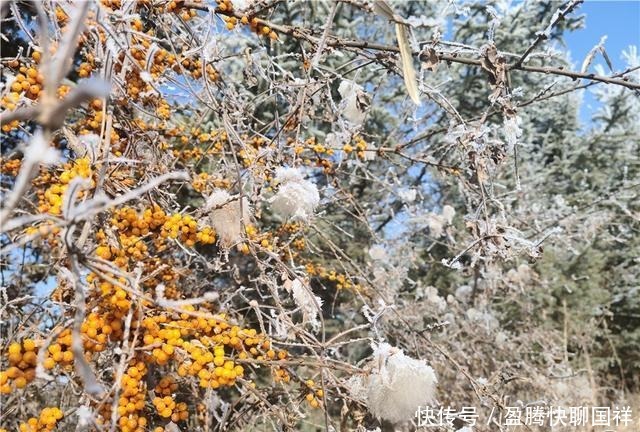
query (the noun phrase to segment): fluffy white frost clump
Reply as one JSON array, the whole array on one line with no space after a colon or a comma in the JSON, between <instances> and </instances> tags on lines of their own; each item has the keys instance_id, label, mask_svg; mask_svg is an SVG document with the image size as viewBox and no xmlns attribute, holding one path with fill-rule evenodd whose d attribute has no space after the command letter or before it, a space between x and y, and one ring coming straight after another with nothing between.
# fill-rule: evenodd
<instances>
[{"instance_id":1,"label":"fluffy white frost clump","mask_svg":"<svg viewBox=\"0 0 640 432\"><path fill-rule=\"evenodd\" d=\"M442 209L442 213L439 215L435 213L428 213L426 221L431 233L435 237L439 237L443 235L445 227L452 224L455 213L455 209L448 205L444 205Z\"/></svg>"},{"instance_id":2,"label":"fluffy white frost clump","mask_svg":"<svg viewBox=\"0 0 640 432\"><path fill-rule=\"evenodd\" d=\"M374 369L365 382L358 383L349 381L352 389L352 395L363 397L371 413L378 417L393 422L402 422L412 420L419 406L426 406L434 403L437 380L434 370L423 360L417 360L406 355L399 349L383 343L374 348Z\"/></svg>"},{"instance_id":3,"label":"fluffy white frost clump","mask_svg":"<svg viewBox=\"0 0 640 432\"><path fill-rule=\"evenodd\" d=\"M317 331L320 327L320 323L318 319L318 315L320 312L320 308L322 305L322 299L314 295L310 289L306 289L299 279L295 279L287 288L291 293L294 301L301 310L303 314L303 319L304 323L309 323L313 329Z\"/></svg>"},{"instance_id":4,"label":"fluffy white frost clump","mask_svg":"<svg viewBox=\"0 0 640 432\"><path fill-rule=\"evenodd\" d=\"M86 426L92 424L95 419L95 415L93 411L86 405L82 405L77 409L76 414L78 417L78 426Z\"/></svg>"},{"instance_id":5,"label":"fluffy white frost clump","mask_svg":"<svg viewBox=\"0 0 640 432\"><path fill-rule=\"evenodd\" d=\"M243 11L249 8L253 2L253 0L231 0L231 2L233 6L234 11L242 12Z\"/></svg>"},{"instance_id":6,"label":"fluffy white frost clump","mask_svg":"<svg viewBox=\"0 0 640 432\"><path fill-rule=\"evenodd\" d=\"M517 143L518 139L522 134L522 130L520 127L521 123L521 119L517 116L509 116L504 119L503 131L508 147L511 152Z\"/></svg>"},{"instance_id":7,"label":"fluffy white frost clump","mask_svg":"<svg viewBox=\"0 0 640 432\"><path fill-rule=\"evenodd\" d=\"M339 85L338 91L342 99L341 107L343 116L350 122L356 125L361 125L365 118L365 114L368 104L366 94L361 86L352 81L344 80Z\"/></svg>"},{"instance_id":8,"label":"fluffy white frost clump","mask_svg":"<svg viewBox=\"0 0 640 432\"><path fill-rule=\"evenodd\" d=\"M381 245L374 245L370 247L368 251L369 255L373 260L377 261L381 261L387 259L387 254L385 248Z\"/></svg>"},{"instance_id":9,"label":"fluffy white frost clump","mask_svg":"<svg viewBox=\"0 0 640 432\"><path fill-rule=\"evenodd\" d=\"M402 201L408 204L413 202L416 200L417 194L417 190L413 188L404 188L406 189L401 189L398 191L398 195Z\"/></svg>"},{"instance_id":10,"label":"fluffy white frost clump","mask_svg":"<svg viewBox=\"0 0 640 432\"><path fill-rule=\"evenodd\" d=\"M212 225L219 237L222 244L227 246L239 241L242 237L242 233L241 218L244 218L244 222L247 223L251 214L251 210L246 196L241 200L238 195L230 195L226 190L216 189L208 198L206 204L206 209L210 211L210 217Z\"/></svg>"},{"instance_id":11,"label":"fluffy white frost clump","mask_svg":"<svg viewBox=\"0 0 640 432\"><path fill-rule=\"evenodd\" d=\"M271 200L272 208L274 212L285 218L291 218L295 220L307 221L313 214L320 201L320 197L316 185L309 181L304 179L302 172L297 168L288 168L282 167L277 169L275 179L279 186L278 192Z\"/></svg>"},{"instance_id":12,"label":"fluffy white frost clump","mask_svg":"<svg viewBox=\"0 0 640 432\"><path fill-rule=\"evenodd\" d=\"M60 160L61 155L60 151L50 146L46 141L42 133L39 131L34 134L28 147L26 148L24 153L25 165L37 165L41 163L45 165L56 165Z\"/></svg>"}]
</instances>

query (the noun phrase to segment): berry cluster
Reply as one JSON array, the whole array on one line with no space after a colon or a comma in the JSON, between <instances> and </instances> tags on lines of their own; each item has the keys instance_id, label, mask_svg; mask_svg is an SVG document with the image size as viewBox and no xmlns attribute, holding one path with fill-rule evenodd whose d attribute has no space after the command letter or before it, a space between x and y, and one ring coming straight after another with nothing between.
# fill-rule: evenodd
<instances>
[{"instance_id":1,"label":"berry cluster","mask_svg":"<svg viewBox=\"0 0 640 432\"><path fill-rule=\"evenodd\" d=\"M214 244L216 239L214 230L210 227L205 227L201 230L198 230L198 222L190 216L177 213L169 217L163 225L160 235L164 238L178 239L187 246L194 246L198 242L205 244Z\"/></svg>"},{"instance_id":2,"label":"berry cluster","mask_svg":"<svg viewBox=\"0 0 640 432\"><path fill-rule=\"evenodd\" d=\"M339 273L333 270L328 270L323 266L309 261L304 265L308 275L316 276L322 279L325 279L336 284L336 288L340 290L352 290L358 292L362 290L362 286L358 283L354 283L347 275Z\"/></svg>"},{"instance_id":3,"label":"berry cluster","mask_svg":"<svg viewBox=\"0 0 640 432\"><path fill-rule=\"evenodd\" d=\"M156 386L154 390L157 394L164 396L168 396L176 392L178 388L178 384L172 376L166 376L161 378L159 382Z\"/></svg>"},{"instance_id":4,"label":"berry cluster","mask_svg":"<svg viewBox=\"0 0 640 432\"><path fill-rule=\"evenodd\" d=\"M333 163L331 158L334 154L335 150L329 147L324 144L318 143L316 137L311 137L302 142L297 142L291 138L288 139L288 143L292 148L295 155L303 157L302 162L305 165L312 167L317 167L322 168L325 173L329 174L333 172Z\"/></svg>"},{"instance_id":5,"label":"berry cluster","mask_svg":"<svg viewBox=\"0 0 640 432\"><path fill-rule=\"evenodd\" d=\"M108 424L113 415L121 432L151 431L155 425L186 421L193 403L185 398L186 389L207 392L217 389L228 391L258 365L270 367L276 382L289 383L292 376L285 367L288 351L275 349L265 335L208 306L180 306L163 305L155 288L163 283L167 300L196 296L201 287L192 288L180 282L189 279L192 268L181 260L182 246L210 245L216 243L216 232L196 216L177 212L167 196L150 192L140 206L114 208L94 219L101 225L93 237L86 239L88 255L81 263L87 284L86 298L87 314L79 329L84 357L95 364L98 380L110 382L113 390L103 399L90 402L99 423ZM230 141L226 131L184 127L182 120L172 121L174 103L160 95L153 83L175 73L183 79L221 80L222 67L178 45L175 54L168 51L168 45L153 42L168 36L157 33L162 14L172 13L187 21L199 13L180 0L164 2L139 1L127 9L126 17L120 13L122 0L101 0L106 17L127 28L129 46L122 49L111 70L123 86L106 100L94 99L74 109L66 126L75 135L111 133L99 139L110 142L109 152L126 159L141 156L139 136L158 136L151 144L166 157L152 167L151 176L162 170L174 154L178 168L217 170L218 156L227 158ZM48 341L27 339L9 346L7 356L8 369L0 372L0 392L6 394L21 389L35 379L38 345L44 354L43 367L51 373L58 372L74 379L73 331L61 324L50 329L53 338ZM41 214L60 215L67 186L77 177L91 180L91 188L95 187L94 174L102 168L99 163L73 150L72 159L58 168L42 170L33 181ZM38 68L43 48L35 48L31 57L9 64L16 74L0 104L12 111L22 104L34 104L42 97L43 76ZM81 35L73 61L76 69L67 78L88 78L106 62L94 56L104 50L92 50L94 40L104 44L109 36L96 22L96 14L89 13L88 31ZM267 187L273 171L266 156L277 146L269 137L242 135L243 147L239 154L243 166L254 168ZM302 229L300 225L286 224L273 231L246 225L247 242L240 245L240 251L249 255L249 244L278 253L289 253L289 243L279 251L278 247ZM101 186L112 197L134 186L145 167L112 162ZM218 0L216 13L223 18L229 31L242 24L261 36L277 39L277 34L259 18L235 13L231 0ZM207 195L214 188L229 189L232 181L213 171L199 173L192 182L195 190ZM24 424L24 430L52 430L63 416L59 408L46 408L40 415ZM309 138L303 150L310 156L305 163L328 169L333 151ZM119 358L104 351L127 345L131 350L131 357L120 356L124 370L115 367L112 375L104 370L104 362ZM47 220L28 229L27 233L56 238L61 229ZM71 303L63 294L73 290L61 280L51 299ZM62 6L56 6L54 15L62 32L70 19ZM2 173L17 175L21 160L15 158L2 164ZM143 276L135 286L125 276L139 267ZM301 252L306 246L303 237L291 240L291 247ZM65 97L74 84L58 86L57 97ZM132 101L146 113L139 116L129 116ZM311 407L322 397L321 390L309 387L314 396ZM18 122L3 126L4 132L18 126ZM49 46L54 53L58 45L54 40ZM74 309L61 307L61 316ZM339 275L335 274L336 282L347 284ZM159 379L152 391L146 385ZM63 142L62 134L56 133L54 139Z\"/></svg>"},{"instance_id":6,"label":"berry cluster","mask_svg":"<svg viewBox=\"0 0 640 432\"><path fill-rule=\"evenodd\" d=\"M95 186L95 182L92 178L92 172L91 165L89 159L85 157L63 165L63 170L55 180L50 182L50 186L42 193L38 194L39 204L38 208L41 213L49 213L53 215L60 215L64 195L69 183L76 177L91 179L91 188Z\"/></svg>"},{"instance_id":7,"label":"berry cluster","mask_svg":"<svg viewBox=\"0 0 640 432\"><path fill-rule=\"evenodd\" d=\"M19 427L19 432L38 432L51 431L55 429L58 421L60 421L64 416L62 411L56 407L46 407L41 412L38 418L33 417L28 419L26 423L21 423Z\"/></svg>"},{"instance_id":8,"label":"berry cluster","mask_svg":"<svg viewBox=\"0 0 640 432\"><path fill-rule=\"evenodd\" d=\"M140 215L134 208L128 207L123 207L116 210L111 219L112 225L122 234L126 236L145 236L161 227L165 222L167 217L164 211L159 206L155 205L154 206L144 209Z\"/></svg>"},{"instance_id":9,"label":"berry cluster","mask_svg":"<svg viewBox=\"0 0 640 432\"><path fill-rule=\"evenodd\" d=\"M162 418L170 419L176 423L182 420L188 419L189 415L187 408L187 404L183 402L176 403L174 399L170 396L161 397L154 398L152 402L158 413Z\"/></svg>"},{"instance_id":10,"label":"berry cluster","mask_svg":"<svg viewBox=\"0 0 640 432\"><path fill-rule=\"evenodd\" d=\"M15 177L17 176L22 165L21 159L13 159L3 160L0 166L0 173Z\"/></svg>"},{"instance_id":11,"label":"berry cluster","mask_svg":"<svg viewBox=\"0 0 640 432\"><path fill-rule=\"evenodd\" d=\"M79 66L77 71L80 78L84 78L89 77L93 69L93 65L88 62L82 62Z\"/></svg>"},{"instance_id":12,"label":"berry cluster","mask_svg":"<svg viewBox=\"0 0 640 432\"><path fill-rule=\"evenodd\" d=\"M16 94L19 95L24 92L24 95L30 99L34 100L38 98L42 90L42 85L44 81L44 77L36 68L32 67L20 66L20 73L15 78L13 82L10 86L11 91ZM8 109L15 109L15 104L13 107L7 106Z\"/></svg>"},{"instance_id":13,"label":"berry cluster","mask_svg":"<svg viewBox=\"0 0 640 432\"><path fill-rule=\"evenodd\" d=\"M98 277L92 273L88 275L87 280L90 284L95 281L97 286L99 289L99 294L102 300L102 306L105 307L108 313L105 318L109 323L112 328L114 323L109 321L112 319L118 320L122 318L131 306L130 297L128 293L123 287L126 286L126 280L121 277L117 278L117 285L106 280L98 280Z\"/></svg>"},{"instance_id":14,"label":"berry cluster","mask_svg":"<svg viewBox=\"0 0 640 432\"><path fill-rule=\"evenodd\" d=\"M118 423L122 432L144 432L148 419L140 414L145 408L145 403L146 385L143 379L146 375L148 371L144 361L134 361L123 375L120 382L122 390L118 403L117 412L120 417Z\"/></svg>"},{"instance_id":15,"label":"berry cluster","mask_svg":"<svg viewBox=\"0 0 640 432\"><path fill-rule=\"evenodd\" d=\"M36 58L40 59L40 53L33 51L33 63L31 66L21 65L20 61L15 59L8 62L7 67L19 70L14 79L10 83L8 87L9 91L4 94L0 100L0 106L10 111L16 110L23 96L31 100L37 100L43 92L42 88L44 80L44 76L39 72L35 65L37 63ZM19 121L15 120L2 126L2 131L7 133L19 126Z\"/></svg>"},{"instance_id":16,"label":"berry cluster","mask_svg":"<svg viewBox=\"0 0 640 432\"><path fill-rule=\"evenodd\" d=\"M318 408L320 405L320 401L324 395L324 391L320 388L316 386L313 380L310 379L305 382L306 387L305 392L305 399L309 404L313 408Z\"/></svg>"},{"instance_id":17,"label":"berry cluster","mask_svg":"<svg viewBox=\"0 0 640 432\"><path fill-rule=\"evenodd\" d=\"M290 375L285 368L279 367L278 367L274 369L273 374L274 380L276 383L280 382L285 383L289 383L290 381Z\"/></svg>"},{"instance_id":18,"label":"berry cluster","mask_svg":"<svg viewBox=\"0 0 640 432\"><path fill-rule=\"evenodd\" d=\"M17 389L22 389L35 378L35 367L37 363L37 351L36 343L31 339L26 339L21 343L15 342L9 345L8 350L8 359L10 367L5 371L0 371L0 393L5 394L11 393L13 385Z\"/></svg>"},{"instance_id":19,"label":"berry cluster","mask_svg":"<svg viewBox=\"0 0 640 432\"><path fill-rule=\"evenodd\" d=\"M354 145L353 146L349 143L347 143L343 146L343 150L347 155L355 151L358 158L363 159L367 159L366 151L368 147L367 143L362 136L358 135L353 137L353 141Z\"/></svg>"}]
</instances>

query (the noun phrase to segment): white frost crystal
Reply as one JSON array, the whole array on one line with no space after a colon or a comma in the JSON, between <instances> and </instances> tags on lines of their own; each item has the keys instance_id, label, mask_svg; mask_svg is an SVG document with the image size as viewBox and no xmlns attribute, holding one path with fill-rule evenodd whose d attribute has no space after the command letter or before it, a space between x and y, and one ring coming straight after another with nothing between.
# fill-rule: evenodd
<instances>
[{"instance_id":1,"label":"white frost crystal","mask_svg":"<svg viewBox=\"0 0 640 432\"><path fill-rule=\"evenodd\" d=\"M247 223L251 213L248 201L246 197L241 200L239 196L235 195L231 195L225 190L218 189L213 191L207 200L206 207L210 212L211 223L219 236L221 243L228 246L240 240L242 236L241 218L244 217L244 222Z\"/></svg>"},{"instance_id":2,"label":"white frost crystal","mask_svg":"<svg viewBox=\"0 0 640 432\"><path fill-rule=\"evenodd\" d=\"M409 188L405 189L401 189L397 192L401 200L406 203L411 203L415 201L417 196L417 192L416 189L412 188Z\"/></svg>"},{"instance_id":3,"label":"white frost crystal","mask_svg":"<svg viewBox=\"0 0 640 432\"><path fill-rule=\"evenodd\" d=\"M522 130L520 127L521 123L521 119L517 116L509 116L504 119L503 130L508 147L511 152L517 143L518 139L522 134Z\"/></svg>"},{"instance_id":4,"label":"white frost crystal","mask_svg":"<svg viewBox=\"0 0 640 432\"><path fill-rule=\"evenodd\" d=\"M362 376L357 375L353 375L346 381L345 385L349 392L351 397L359 401L366 401L367 397L367 389L365 381Z\"/></svg>"},{"instance_id":5,"label":"white frost crystal","mask_svg":"<svg viewBox=\"0 0 640 432\"><path fill-rule=\"evenodd\" d=\"M242 12L243 11L249 8L253 2L252 0L231 0L231 2L233 6L234 11Z\"/></svg>"},{"instance_id":6,"label":"white frost crystal","mask_svg":"<svg viewBox=\"0 0 640 432\"><path fill-rule=\"evenodd\" d=\"M455 215L455 210L452 206L446 205L444 205L442 209L442 216L447 223L447 224L451 225L453 221L453 219Z\"/></svg>"},{"instance_id":7,"label":"white frost crystal","mask_svg":"<svg viewBox=\"0 0 640 432\"><path fill-rule=\"evenodd\" d=\"M305 180L300 170L296 168L286 168L282 167L277 169L275 179L279 186L278 192L271 200L272 208L274 212L285 218L290 218L305 221L311 217L320 200L318 190L315 184L307 180Z\"/></svg>"},{"instance_id":8,"label":"white frost crystal","mask_svg":"<svg viewBox=\"0 0 640 432\"><path fill-rule=\"evenodd\" d=\"M353 81L343 80L340 84L338 91L342 99L342 114L348 121L356 125L361 125L365 118L365 112L367 105L366 95L362 87L354 82Z\"/></svg>"},{"instance_id":9,"label":"white frost crystal","mask_svg":"<svg viewBox=\"0 0 640 432\"><path fill-rule=\"evenodd\" d=\"M86 405L82 405L77 409L76 414L78 417L78 426L86 426L92 424L95 418L95 415L91 409Z\"/></svg>"},{"instance_id":10,"label":"white frost crystal","mask_svg":"<svg viewBox=\"0 0 640 432\"><path fill-rule=\"evenodd\" d=\"M26 165L34 164L33 165L41 164L48 165L53 165L58 163L61 155L60 151L49 145L45 140L42 132L38 131L33 136L31 141L24 154L25 164Z\"/></svg>"},{"instance_id":11,"label":"white frost crystal","mask_svg":"<svg viewBox=\"0 0 640 432\"><path fill-rule=\"evenodd\" d=\"M383 342L374 349L374 363L376 367L368 379L366 395L366 403L371 413L378 417L393 422L400 422L412 420L418 407L431 404L435 398L435 391L437 380L434 370L423 360L417 360L406 355L399 349Z\"/></svg>"},{"instance_id":12,"label":"white frost crystal","mask_svg":"<svg viewBox=\"0 0 640 432\"><path fill-rule=\"evenodd\" d=\"M433 236L437 238L443 235L445 227L452 224L455 213L455 209L448 205L444 205L442 209L442 213L439 215L435 213L429 213L427 216L426 222Z\"/></svg>"},{"instance_id":13,"label":"white frost crystal","mask_svg":"<svg viewBox=\"0 0 640 432\"><path fill-rule=\"evenodd\" d=\"M385 248L381 245L374 245L370 247L368 252L370 257L374 260L379 261L385 260L387 258L387 254Z\"/></svg>"},{"instance_id":14,"label":"white frost crystal","mask_svg":"<svg viewBox=\"0 0 640 432\"><path fill-rule=\"evenodd\" d=\"M299 279L295 279L288 288L291 292L294 301L301 310L303 314L303 319L305 323L309 323L315 330L319 330L320 324L318 317L322 303L322 299L314 295L310 289L305 287Z\"/></svg>"},{"instance_id":15,"label":"white frost crystal","mask_svg":"<svg viewBox=\"0 0 640 432\"><path fill-rule=\"evenodd\" d=\"M429 286L424 289L424 294L428 302L432 304L436 307L438 311L443 312L446 308L446 301L443 297L439 296L437 288L433 287L434 286Z\"/></svg>"}]
</instances>

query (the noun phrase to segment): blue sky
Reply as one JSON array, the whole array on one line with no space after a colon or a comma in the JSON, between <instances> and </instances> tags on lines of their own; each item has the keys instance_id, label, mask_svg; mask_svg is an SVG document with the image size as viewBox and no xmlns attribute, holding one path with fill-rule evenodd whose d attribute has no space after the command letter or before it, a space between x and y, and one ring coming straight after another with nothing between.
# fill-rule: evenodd
<instances>
[{"instance_id":1,"label":"blue sky","mask_svg":"<svg viewBox=\"0 0 640 432\"><path fill-rule=\"evenodd\" d=\"M577 67L581 66L582 61L591 48L598 43L602 35L608 36L605 46L616 69L621 69L624 64L619 54L631 44L640 45L640 0L626 1L587 0L577 11L575 15L585 15L586 27L578 31L566 34L566 40Z\"/></svg>"},{"instance_id":2,"label":"blue sky","mask_svg":"<svg viewBox=\"0 0 640 432\"><path fill-rule=\"evenodd\" d=\"M603 35L608 35L605 47L616 71L624 70L625 64L621 56L622 51L627 49L629 45L637 45L640 49L640 0L617 1L613 0L588 0L577 10L576 15L585 15L585 28L565 35L567 45L574 63L574 69L579 69L587 53L598 43ZM597 107L597 102L587 90L585 94L581 114L582 121L588 121L591 112ZM605 64L601 57L597 57L592 64Z\"/></svg>"}]
</instances>

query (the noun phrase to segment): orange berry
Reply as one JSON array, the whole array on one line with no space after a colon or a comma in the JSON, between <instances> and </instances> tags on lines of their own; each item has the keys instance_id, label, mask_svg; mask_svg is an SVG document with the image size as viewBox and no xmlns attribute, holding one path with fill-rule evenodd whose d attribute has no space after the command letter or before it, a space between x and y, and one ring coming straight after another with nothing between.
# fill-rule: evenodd
<instances>
[{"instance_id":1,"label":"orange berry","mask_svg":"<svg viewBox=\"0 0 640 432\"><path fill-rule=\"evenodd\" d=\"M15 342L11 344L10 345L8 349L9 354L20 354L22 348L20 344L16 342Z\"/></svg>"},{"instance_id":2,"label":"orange berry","mask_svg":"<svg viewBox=\"0 0 640 432\"><path fill-rule=\"evenodd\" d=\"M25 339L23 342L23 347L25 350L26 351L34 351L36 347L36 346L35 342L31 339Z\"/></svg>"},{"instance_id":3,"label":"orange berry","mask_svg":"<svg viewBox=\"0 0 640 432\"><path fill-rule=\"evenodd\" d=\"M6 374L8 378L13 379L17 378L21 373L21 372L17 367L13 366L8 369L7 368Z\"/></svg>"},{"instance_id":4,"label":"orange berry","mask_svg":"<svg viewBox=\"0 0 640 432\"><path fill-rule=\"evenodd\" d=\"M14 380L14 384L18 389L22 389L23 388L27 385L27 381L25 377L21 376L22 377L19 377Z\"/></svg>"},{"instance_id":5,"label":"orange berry","mask_svg":"<svg viewBox=\"0 0 640 432\"><path fill-rule=\"evenodd\" d=\"M37 354L33 351L29 351L25 353L24 352L23 359L24 361L32 365L35 365L37 358Z\"/></svg>"}]
</instances>

